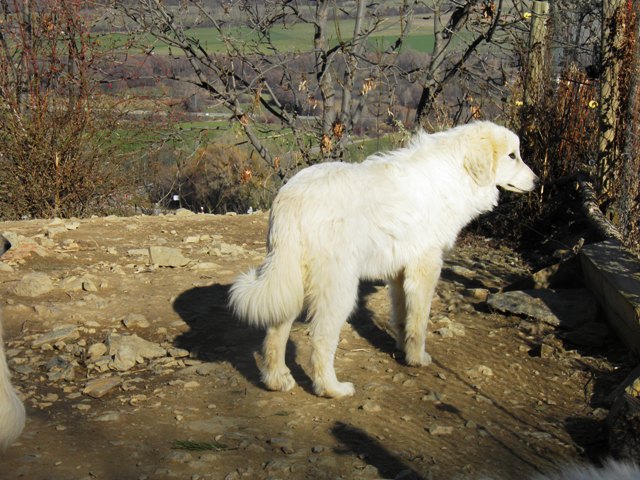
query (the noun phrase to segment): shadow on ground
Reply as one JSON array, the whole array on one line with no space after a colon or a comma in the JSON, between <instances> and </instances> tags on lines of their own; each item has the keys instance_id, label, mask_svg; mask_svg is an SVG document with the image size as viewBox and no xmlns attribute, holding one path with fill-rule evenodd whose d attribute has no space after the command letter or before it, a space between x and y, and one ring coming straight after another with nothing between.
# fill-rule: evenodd
<instances>
[{"instance_id":1,"label":"shadow on ground","mask_svg":"<svg viewBox=\"0 0 640 480\"><path fill-rule=\"evenodd\" d=\"M400 478L403 480L422 480L425 478L406 464L363 430L353 426L337 421L331 431L335 438L340 442L340 446L336 448L336 454L342 454L355 455L362 459L370 465L376 468L379 474L384 478Z\"/></svg>"},{"instance_id":2,"label":"shadow on ground","mask_svg":"<svg viewBox=\"0 0 640 480\"><path fill-rule=\"evenodd\" d=\"M209 362L219 362L228 361L244 376L255 385L259 385L259 375L252 353L259 350L263 333L240 323L233 317L228 307L228 293L230 285L214 284L210 286L193 288L182 293L174 302L173 307L190 329L176 338L175 343L177 347L188 350L194 358Z\"/></svg>"}]
</instances>

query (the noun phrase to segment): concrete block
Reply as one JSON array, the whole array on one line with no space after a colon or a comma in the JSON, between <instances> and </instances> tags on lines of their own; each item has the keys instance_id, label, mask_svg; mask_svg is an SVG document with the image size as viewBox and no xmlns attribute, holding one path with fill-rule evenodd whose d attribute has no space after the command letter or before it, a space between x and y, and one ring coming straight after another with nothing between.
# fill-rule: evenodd
<instances>
[{"instance_id":1,"label":"concrete block","mask_svg":"<svg viewBox=\"0 0 640 480\"><path fill-rule=\"evenodd\" d=\"M580 253L581 264L587 288L592 291L603 311L611 327L625 344L636 353L640 353L640 260L615 240L608 240L585 246Z\"/></svg>"}]
</instances>

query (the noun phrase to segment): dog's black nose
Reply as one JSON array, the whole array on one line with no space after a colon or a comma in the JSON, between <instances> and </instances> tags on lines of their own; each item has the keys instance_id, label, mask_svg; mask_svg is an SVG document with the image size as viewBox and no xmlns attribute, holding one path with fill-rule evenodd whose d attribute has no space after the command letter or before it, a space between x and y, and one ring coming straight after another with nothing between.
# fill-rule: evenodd
<instances>
[{"instance_id":1,"label":"dog's black nose","mask_svg":"<svg viewBox=\"0 0 640 480\"><path fill-rule=\"evenodd\" d=\"M2 256L5 252L11 248L11 244L6 238L1 235L0 236L0 256Z\"/></svg>"}]
</instances>

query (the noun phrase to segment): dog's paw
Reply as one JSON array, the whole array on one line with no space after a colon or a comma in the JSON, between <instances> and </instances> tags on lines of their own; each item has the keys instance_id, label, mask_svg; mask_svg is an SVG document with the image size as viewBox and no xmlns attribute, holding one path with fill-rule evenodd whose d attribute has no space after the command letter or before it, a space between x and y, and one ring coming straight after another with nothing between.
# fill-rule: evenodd
<instances>
[{"instance_id":1,"label":"dog's paw","mask_svg":"<svg viewBox=\"0 0 640 480\"><path fill-rule=\"evenodd\" d=\"M406 363L410 366L421 367L430 365L432 362L432 358L426 351L422 351L417 354L418 355L407 353L405 357Z\"/></svg>"},{"instance_id":2,"label":"dog's paw","mask_svg":"<svg viewBox=\"0 0 640 480\"><path fill-rule=\"evenodd\" d=\"M283 372L268 372L262 371L262 380L266 387L271 390L276 391L281 391L285 392L291 390L296 386L296 382L288 369Z\"/></svg>"},{"instance_id":3,"label":"dog's paw","mask_svg":"<svg viewBox=\"0 0 640 480\"><path fill-rule=\"evenodd\" d=\"M338 398L350 396L353 396L355 392L355 386L350 382L338 382L328 387L321 386L314 383L314 390L317 395L320 396L332 398Z\"/></svg>"}]
</instances>

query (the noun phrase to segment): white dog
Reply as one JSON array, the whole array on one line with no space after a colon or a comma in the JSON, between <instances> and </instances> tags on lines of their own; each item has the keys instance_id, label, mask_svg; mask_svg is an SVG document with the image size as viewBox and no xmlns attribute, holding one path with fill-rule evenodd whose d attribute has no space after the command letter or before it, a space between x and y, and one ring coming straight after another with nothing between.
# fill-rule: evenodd
<instances>
[{"instance_id":1,"label":"white dog","mask_svg":"<svg viewBox=\"0 0 640 480\"><path fill-rule=\"evenodd\" d=\"M2 320L0 317L0 452L8 446L21 434L25 424L25 411L23 403L16 393L10 382L10 374L6 360L2 335ZM0 234L0 256L9 246L8 242Z\"/></svg>"},{"instance_id":2,"label":"white dog","mask_svg":"<svg viewBox=\"0 0 640 480\"><path fill-rule=\"evenodd\" d=\"M388 280L398 347L404 350L406 363L413 366L428 365L432 358L424 351L431 301L442 266L443 252L452 247L460 230L479 214L490 210L497 204L499 193L497 186L516 192L532 191L537 178L520 157L518 136L507 129L490 122L478 122L435 134L418 132L406 148L370 157L360 164L334 162L315 165L299 172L278 193L271 211L268 239L268 253L262 266L240 276L230 289L230 304L237 315L252 325L267 328L260 368L263 381L269 389L287 391L296 385L285 363L285 349L291 326L305 306L308 310L312 345L311 372L314 390L319 396L338 397L354 394L353 384L339 382L334 371L334 358L341 328L356 305L359 280L364 279Z\"/></svg>"}]
</instances>

